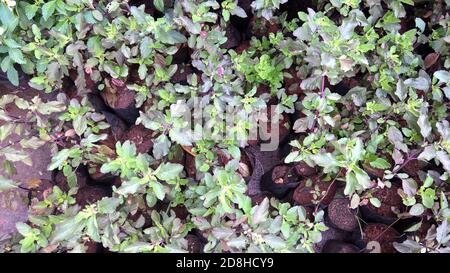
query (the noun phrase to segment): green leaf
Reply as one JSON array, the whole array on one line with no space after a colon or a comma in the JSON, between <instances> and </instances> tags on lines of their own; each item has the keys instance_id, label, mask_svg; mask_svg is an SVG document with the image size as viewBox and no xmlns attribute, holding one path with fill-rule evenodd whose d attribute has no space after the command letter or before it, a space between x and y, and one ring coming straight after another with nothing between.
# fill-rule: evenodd
<instances>
[{"instance_id":1,"label":"green leaf","mask_svg":"<svg viewBox=\"0 0 450 273\"><path fill-rule=\"evenodd\" d=\"M161 12L164 12L164 0L154 0L153 3L156 9Z\"/></svg>"},{"instance_id":2,"label":"green leaf","mask_svg":"<svg viewBox=\"0 0 450 273\"><path fill-rule=\"evenodd\" d=\"M376 198L373 197L369 199L370 203L374 206L378 208L381 206L381 201L377 198Z\"/></svg>"},{"instance_id":3,"label":"green leaf","mask_svg":"<svg viewBox=\"0 0 450 273\"><path fill-rule=\"evenodd\" d=\"M353 141L355 141L355 145L353 147L351 151L351 161L355 162L361 159L364 152L364 146L362 140L359 138L357 138Z\"/></svg>"},{"instance_id":4,"label":"green leaf","mask_svg":"<svg viewBox=\"0 0 450 273\"><path fill-rule=\"evenodd\" d=\"M48 170L50 170L50 171L58 168L63 165L63 164L69 157L70 153L70 149L64 149L60 151L53 157L52 158L50 165L48 166Z\"/></svg>"},{"instance_id":5,"label":"green leaf","mask_svg":"<svg viewBox=\"0 0 450 273\"><path fill-rule=\"evenodd\" d=\"M422 204L418 203L414 205L413 205L410 210L409 213L414 216L420 216L425 210L424 206Z\"/></svg>"},{"instance_id":6,"label":"green leaf","mask_svg":"<svg viewBox=\"0 0 450 273\"><path fill-rule=\"evenodd\" d=\"M230 12L227 10L223 10L222 13L223 18L225 21L229 21L230 16Z\"/></svg>"},{"instance_id":7,"label":"green leaf","mask_svg":"<svg viewBox=\"0 0 450 273\"><path fill-rule=\"evenodd\" d=\"M421 113L418 119L417 124L419 125L420 129L420 131L423 137L426 138L429 136L432 130L431 125L426 114L422 113Z\"/></svg>"},{"instance_id":8,"label":"green leaf","mask_svg":"<svg viewBox=\"0 0 450 273\"><path fill-rule=\"evenodd\" d=\"M339 164L339 163L331 153L324 153L322 154L312 155L311 158L316 164L324 168L324 172L328 172L329 169L332 170L340 165Z\"/></svg>"},{"instance_id":9,"label":"green leaf","mask_svg":"<svg viewBox=\"0 0 450 273\"><path fill-rule=\"evenodd\" d=\"M449 83L450 81L450 72L443 70L438 70L440 71L436 71L433 75L435 77L440 81L444 83Z\"/></svg>"},{"instance_id":10,"label":"green leaf","mask_svg":"<svg viewBox=\"0 0 450 273\"><path fill-rule=\"evenodd\" d=\"M27 236L31 233L32 233L32 228L28 225L25 223L19 222L15 224L17 225L16 226L17 230L21 235L26 237Z\"/></svg>"},{"instance_id":11,"label":"green leaf","mask_svg":"<svg viewBox=\"0 0 450 273\"><path fill-rule=\"evenodd\" d=\"M9 48L8 51L9 57L15 62L19 64L25 64L25 60L23 54L21 50L17 48Z\"/></svg>"},{"instance_id":12,"label":"green leaf","mask_svg":"<svg viewBox=\"0 0 450 273\"><path fill-rule=\"evenodd\" d=\"M13 132L15 128L16 127L14 123L7 123L1 126L0 127L0 141L3 141L10 136Z\"/></svg>"},{"instance_id":13,"label":"green leaf","mask_svg":"<svg viewBox=\"0 0 450 273\"><path fill-rule=\"evenodd\" d=\"M158 160L167 155L169 151L170 145L171 147L171 143L169 140L166 135L162 134L154 141L153 150L153 156Z\"/></svg>"},{"instance_id":14,"label":"green leaf","mask_svg":"<svg viewBox=\"0 0 450 273\"><path fill-rule=\"evenodd\" d=\"M140 179L133 179L131 180L122 182L121 186L115 191L121 195L135 194L142 186L142 185L139 180Z\"/></svg>"},{"instance_id":15,"label":"green leaf","mask_svg":"<svg viewBox=\"0 0 450 273\"><path fill-rule=\"evenodd\" d=\"M416 26L422 33L425 30L426 24L421 18L416 18L415 21Z\"/></svg>"},{"instance_id":16,"label":"green leaf","mask_svg":"<svg viewBox=\"0 0 450 273\"><path fill-rule=\"evenodd\" d=\"M427 175L427 176L422 186L423 188L427 188L432 186L434 180L433 179L431 176Z\"/></svg>"},{"instance_id":17,"label":"green leaf","mask_svg":"<svg viewBox=\"0 0 450 273\"><path fill-rule=\"evenodd\" d=\"M81 236L81 232L82 230L85 226L85 221L79 221L79 219L75 217L73 217L65 220L55 225L55 227L51 237L51 243L54 243L67 240L71 238L76 238L80 236Z\"/></svg>"},{"instance_id":18,"label":"green leaf","mask_svg":"<svg viewBox=\"0 0 450 273\"><path fill-rule=\"evenodd\" d=\"M85 116L77 115L73 122L73 127L78 136L82 136L84 132L85 132L88 127L87 120Z\"/></svg>"},{"instance_id":19,"label":"green leaf","mask_svg":"<svg viewBox=\"0 0 450 273\"><path fill-rule=\"evenodd\" d=\"M56 7L56 0L55 0L45 3L42 7L42 15L44 20L47 21L50 16L52 16L55 11Z\"/></svg>"},{"instance_id":20,"label":"green leaf","mask_svg":"<svg viewBox=\"0 0 450 273\"><path fill-rule=\"evenodd\" d=\"M13 180L7 179L2 176L0 176L0 192L6 191L11 189L18 188L18 184L14 181Z\"/></svg>"},{"instance_id":21,"label":"green leaf","mask_svg":"<svg viewBox=\"0 0 450 273\"><path fill-rule=\"evenodd\" d=\"M286 247L286 242L282 239L279 237L272 235L264 235L263 238L264 242L272 248L276 250L278 249L282 249Z\"/></svg>"},{"instance_id":22,"label":"green leaf","mask_svg":"<svg viewBox=\"0 0 450 273\"><path fill-rule=\"evenodd\" d=\"M164 188L162 184L158 182L154 181L150 183L150 185L154 192L156 196L159 200L163 200L165 196Z\"/></svg>"},{"instance_id":23,"label":"green leaf","mask_svg":"<svg viewBox=\"0 0 450 273\"><path fill-rule=\"evenodd\" d=\"M4 26L8 31L12 32L18 24L18 18L13 14L12 10L9 9L4 2L3 0L1 3L0 1L0 20L2 23L2 27Z\"/></svg>"},{"instance_id":24,"label":"green leaf","mask_svg":"<svg viewBox=\"0 0 450 273\"><path fill-rule=\"evenodd\" d=\"M39 8L38 5L32 5L28 3L24 2L22 2L25 6L24 10L25 12L26 17L30 20L34 17L36 13Z\"/></svg>"},{"instance_id":25,"label":"green leaf","mask_svg":"<svg viewBox=\"0 0 450 273\"><path fill-rule=\"evenodd\" d=\"M268 198L264 198L264 199L260 204L256 206L256 210L252 213L252 219L253 225L256 225L260 223L265 221L268 215L269 204L269 200Z\"/></svg>"},{"instance_id":26,"label":"green leaf","mask_svg":"<svg viewBox=\"0 0 450 273\"><path fill-rule=\"evenodd\" d=\"M356 185L358 184L358 180L357 182L356 177L353 171L347 171L346 176L346 185L344 190L344 194L346 195L350 195L355 191Z\"/></svg>"},{"instance_id":27,"label":"green leaf","mask_svg":"<svg viewBox=\"0 0 450 273\"><path fill-rule=\"evenodd\" d=\"M95 216L91 216L93 217L89 217L86 223L86 233L90 238L96 242L101 242L100 236L99 233L97 221Z\"/></svg>"},{"instance_id":28,"label":"green leaf","mask_svg":"<svg viewBox=\"0 0 450 273\"><path fill-rule=\"evenodd\" d=\"M390 163L386 160L383 158L377 158L376 160L372 161L369 163L372 167L380 169L386 169L390 168Z\"/></svg>"},{"instance_id":29,"label":"green leaf","mask_svg":"<svg viewBox=\"0 0 450 273\"><path fill-rule=\"evenodd\" d=\"M180 174L183 169L183 166L179 164L173 163L163 163L165 164L161 164L155 172L155 176L156 175L158 179L160 179L164 181L170 181L176 178Z\"/></svg>"},{"instance_id":30,"label":"green leaf","mask_svg":"<svg viewBox=\"0 0 450 273\"><path fill-rule=\"evenodd\" d=\"M430 209L432 208L434 204L435 194L435 190L430 188L428 188L421 193L422 203L425 207Z\"/></svg>"},{"instance_id":31,"label":"green leaf","mask_svg":"<svg viewBox=\"0 0 450 273\"><path fill-rule=\"evenodd\" d=\"M406 4L414 6L414 1L412 0L400 0L401 2Z\"/></svg>"},{"instance_id":32,"label":"green leaf","mask_svg":"<svg viewBox=\"0 0 450 273\"><path fill-rule=\"evenodd\" d=\"M246 18L247 16L246 12L239 6L235 6L237 7L233 9L232 14L242 18Z\"/></svg>"},{"instance_id":33,"label":"green leaf","mask_svg":"<svg viewBox=\"0 0 450 273\"><path fill-rule=\"evenodd\" d=\"M371 180L368 174L362 170L361 169L357 169L356 171L355 169L355 174L356 180L359 182L357 183L363 187L363 189L371 188Z\"/></svg>"},{"instance_id":34,"label":"green leaf","mask_svg":"<svg viewBox=\"0 0 450 273\"><path fill-rule=\"evenodd\" d=\"M241 152L239 148L239 147L233 145L233 146L228 147L228 149L229 153L233 156L232 157L238 160L240 160L241 156Z\"/></svg>"},{"instance_id":35,"label":"green leaf","mask_svg":"<svg viewBox=\"0 0 450 273\"><path fill-rule=\"evenodd\" d=\"M103 19L103 14L101 12L97 10L93 10L92 13L93 17L98 21L102 21Z\"/></svg>"}]
</instances>

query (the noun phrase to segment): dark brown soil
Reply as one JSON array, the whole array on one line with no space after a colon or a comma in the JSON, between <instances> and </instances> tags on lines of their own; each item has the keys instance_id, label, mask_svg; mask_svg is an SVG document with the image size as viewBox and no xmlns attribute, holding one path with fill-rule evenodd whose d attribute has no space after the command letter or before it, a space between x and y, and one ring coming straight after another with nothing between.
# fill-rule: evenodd
<instances>
[{"instance_id":1,"label":"dark brown soil","mask_svg":"<svg viewBox=\"0 0 450 273\"><path fill-rule=\"evenodd\" d=\"M139 111L135 106L135 92L127 88L125 83L118 80L114 81L114 79L110 81L105 80L105 86L104 90L100 93L103 99L108 106L113 109L116 114L123 120L129 124L134 124L136 120L139 115Z\"/></svg>"},{"instance_id":2,"label":"dark brown soil","mask_svg":"<svg viewBox=\"0 0 450 273\"><path fill-rule=\"evenodd\" d=\"M177 72L171 77L170 81L173 83L187 84L187 80L189 75L193 73L193 70L191 66L189 65L179 65L178 68Z\"/></svg>"},{"instance_id":3,"label":"dark brown soil","mask_svg":"<svg viewBox=\"0 0 450 273\"><path fill-rule=\"evenodd\" d=\"M354 78L344 78L341 82L331 88L330 89L337 93L341 95L345 95L348 91L354 87L359 86L360 84L360 82Z\"/></svg>"},{"instance_id":4,"label":"dark brown soil","mask_svg":"<svg viewBox=\"0 0 450 273\"><path fill-rule=\"evenodd\" d=\"M363 228L364 240L366 244L371 241L376 241L380 244L382 253L394 253L395 251L394 246L393 248L393 243L397 241L400 235L392 228L387 225L383 224L376 224L372 223L367 225Z\"/></svg>"},{"instance_id":5,"label":"dark brown soil","mask_svg":"<svg viewBox=\"0 0 450 273\"><path fill-rule=\"evenodd\" d=\"M106 120L110 126L109 130L113 133L112 134L108 134L108 138L104 141L108 141L107 143L112 142L110 141L118 140L122 139L123 135L125 132L127 128L127 126L125 122L115 114L111 113L107 111L101 111L104 115ZM112 148L116 147L114 145ZM110 144L108 144L109 148Z\"/></svg>"},{"instance_id":6,"label":"dark brown soil","mask_svg":"<svg viewBox=\"0 0 450 273\"><path fill-rule=\"evenodd\" d=\"M173 56L172 64L177 64L186 63L189 61L190 57L190 51L189 47L185 44L182 45L181 44L178 50Z\"/></svg>"},{"instance_id":7,"label":"dark brown soil","mask_svg":"<svg viewBox=\"0 0 450 273\"><path fill-rule=\"evenodd\" d=\"M89 74L85 73L85 80L86 86L85 88L90 90L93 91L95 90L97 85L91 78ZM69 76L73 82L75 82L78 76L78 72L75 70L73 69L69 71Z\"/></svg>"},{"instance_id":8,"label":"dark brown soil","mask_svg":"<svg viewBox=\"0 0 450 273\"><path fill-rule=\"evenodd\" d=\"M306 12L308 7L311 7L313 1L311 0L304 0L300 1L288 1L280 6L280 11L283 12L287 12L287 19L290 20L295 19L293 18L298 18L298 11L302 11Z\"/></svg>"},{"instance_id":9,"label":"dark brown soil","mask_svg":"<svg viewBox=\"0 0 450 273\"><path fill-rule=\"evenodd\" d=\"M94 241L89 240L84 242L84 246L86 247L85 253L97 253L101 252L102 248L102 246L101 244Z\"/></svg>"},{"instance_id":10,"label":"dark brown soil","mask_svg":"<svg viewBox=\"0 0 450 273\"><path fill-rule=\"evenodd\" d=\"M242 38L241 34L238 29L231 24L230 24L228 28L226 30L226 34L227 40L223 45L222 43L221 48L228 49L235 48L240 45Z\"/></svg>"},{"instance_id":11,"label":"dark brown soil","mask_svg":"<svg viewBox=\"0 0 450 273\"><path fill-rule=\"evenodd\" d=\"M273 168L272 171L267 173L263 175L261 185L262 190L270 191L275 197L280 198L285 197L288 192L293 188L297 186L299 179L295 172L293 168L287 165L278 165Z\"/></svg>"},{"instance_id":12,"label":"dark brown soil","mask_svg":"<svg viewBox=\"0 0 450 273\"><path fill-rule=\"evenodd\" d=\"M324 231L321 232L322 238L323 239L319 242L314 244L313 248L315 252L320 253L323 251L323 247L325 246L328 241L333 240L343 241L348 237L348 233L338 229L332 227L328 227L328 229Z\"/></svg>"},{"instance_id":13,"label":"dark brown soil","mask_svg":"<svg viewBox=\"0 0 450 273\"><path fill-rule=\"evenodd\" d=\"M185 206L181 205L179 205L175 207L170 208L175 212L176 217L182 220L186 220L187 216L188 218L189 213Z\"/></svg>"},{"instance_id":14,"label":"dark brown soil","mask_svg":"<svg viewBox=\"0 0 450 273\"><path fill-rule=\"evenodd\" d=\"M383 217L396 218L396 214L392 211L392 207L400 208L403 206L401 197L397 193L399 187L392 185L390 189L386 187L382 189L378 187L372 194L373 197L378 198L381 202L381 206L378 208L374 206L369 202L367 208L371 211Z\"/></svg>"},{"instance_id":15,"label":"dark brown soil","mask_svg":"<svg viewBox=\"0 0 450 273\"><path fill-rule=\"evenodd\" d=\"M246 11L250 11L251 9L251 3L254 1L250 0L238 0L238 6L239 6L245 10Z\"/></svg>"},{"instance_id":16,"label":"dark brown soil","mask_svg":"<svg viewBox=\"0 0 450 273\"><path fill-rule=\"evenodd\" d=\"M109 173L103 173L100 171L101 167L101 165L89 162L88 165L88 171L90 179L93 183L94 184L111 184L113 181L115 177L113 174Z\"/></svg>"},{"instance_id":17,"label":"dark brown soil","mask_svg":"<svg viewBox=\"0 0 450 273\"><path fill-rule=\"evenodd\" d=\"M331 223L336 227L342 230L350 232L354 230L358 227L358 220L356 216L356 211L351 209L349 200L345 198L334 199L329 205L328 208L328 218Z\"/></svg>"},{"instance_id":18,"label":"dark brown soil","mask_svg":"<svg viewBox=\"0 0 450 273\"><path fill-rule=\"evenodd\" d=\"M115 146L116 142L121 140L125 131L121 129L117 130L119 128L111 128L112 127L100 131L100 134L107 134L107 138L98 142L99 145L104 145L109 148L113 151L115 150ZM116 130L115 132L112 130ZM117 135L117 139L116 137Z\"/></svg>"},{"instance_id":19,"label":"dark brown soil","mask_svg":"<svg viewBox=\"0 0 450 273\"><path fill-rule=\"evenodd\" d=\"M299 162L294 165L294 168L297 174L297 175L308 178L316 174L317 174L317 169L314 167L309 166L308 164L302 161L303 162Z\"/></svg>"},{"instance_id":20,"label":"dark brown soil","mask_svg":"<svg viewBox=\"0 0 450 273\"><path fill-rule=\"evenodd\" d=\"M122 142L129 140L136 145L137 153L148 153L153 146L153 142L152 140L153 136L153 132L151 130L147 129L142 125L138 125L134 125L126 132L125 133L123 137Z\"/></svg>"},{"instance_id":21,"label":"dark brown soil","mask_svg":"<svg viewBox=\"0 0 450 273\"><path fill-rule=\"evenodd\" d=\"M336 240L331 240L327 242L323 248L322 253L358 253L360 252L359 248L352 244L347 243Z\"/></svg>"},{"instance_id":22,"label":"dark brown soil","mask_svg":"<svg viewBox=\"0 0 450 273\"><path fill-rule=\"evenodd\" d=\"M274 196L269 192L265 191L256 195L250 196L251 200L252 200L252 204L253 206L258 205L266 198L267 198L270 200L270 198Z\"/></svg>"},{"instance_id":23,"label":"dark brown soil","mask_svg":"<svg viewBox=\"0 0 450 273\"><path fill-rule=\"evenodd\" d=\"M415 159L408 162L400 171L401 172L407 173L410 177L417 177L418 175L418 171L422 169L421 168L419 160Z\"/></svg>"},{"instance_id":24,"label":"dark brown soil","mask_svg":"<svg viewBox=\"0 0 450 273\"><path fill-rule=\"evenodd\" d=\"M188 176L192 178L195 178L196 176L195 159L193 156L187 153L186 152L185 162L184 166Z\"/></svg>"},{"instance_id":25,"label":"dark brown soil","mask_svg":"<svg viewBox=\"0 0 450 273\"><path fill-rule=\"evenodd\" d=\"M276 166L272 171L272 182L276 184L285 184L289 183L296 182L298 178L296 175L294 175L292 167L285 165L279 165L281 166Z\"/></svg>"},{"instance_id":26,"label":"dark brown soil","mask_svg":"<svg viewBox=\"0 0 450 273\"><path fill-rule=\"evenodd\" d=\"M251 30L253 35L259 39L260 39L264 36L268 36L271 32L275 34L280 31L280 25L276 23L268 21L264 19L255 17L250 18L249 26L250 30Z\"/></svg>"},{"instance_id":27,"label":"dark brown soil","mask_svg":"<svg viewBox=\"0 0 450 273\"><path fill-rule=\"evenodd\" d=\"M363 166L364 169L367 173L368 174L373 177L382 178L384 175L384 170L382 169L375 168L369 165L371 164L367 163L364 163Z\"/></svg>"},{"instance_id":28,"label":"dark brown soil","mask_svg":"<svg viewBox=\"0 0 450 273\"><path fill-rule=\"evenodd\" d=\"M292 95L296 94L298 97L298 101L300 101L304 96L304 90L302 90L301 86L300 88L301 80L298 76L296 71L295 68L291 68L286 71L292 77L285 77L284 80L284 88L286 89L286 93L290 95Z\"/></svg>"},{"instance_id":29,"label":"dark brown soil","mask_svg":"<svg viewBox=\"0 0 450 273\"><path fill-rule=\"evenodd\" d=\"M302 180L295 190L293 195L293 199L300 205L313 205L315 200L318 201L322 199L321 204L326 205L330 203L334 196L337 188L336 183L331 184L330 182L325 182L320 179L316 176L309 178L312 182L310 186L307 178ZM316 187L319 189L316 195Z\"/></svg>"},{"instance_id":30,"label":"dark brown soil","mask_svg":"<svg viewBox=\"0 0 450 273\"><path fill-rule=\"evenodd\" d=\"M62 171L57 171L54 176L53 183L57 186L62 190L66 192L69 190L69 185L68 187L67 179L64 175ZM77 181L77 186L81 188L87 185L88 177L86 171L83 167L81 167L76 171Z\"/></svg>"},{"instance_id":31,"label":"dark brown soil","mask_svg":"<svg viewBox=\"0 0 450 273\"><path fill-rule=\"evenodd\" d=\"M185 238L188 242L188 251L191 253L202 253L204 245L200 238L192 234L188 234Z\"/></svg>"},{"instance_id":32,"label":"dark brown soil","mask_svg":"<svg viewBox=\"0 0 450 273\"><path fill-rule=\"evenodd\" d=\"M245 41L243 42L237 47L235 51L239 54L240 54L248 48L250 47L250 43L249 41Z\"/></svg>"},{"instance_id":33,"label":"dark brown soil","mask_svg":"<svg viewBox=\"0 0 450 273\"><path fill-rule=\"evenodd\" d=\"M108 196L108 191L104 188L102 187L86 186L84 187L79 189L76 195L75 196L77 202L81 207L85 207L86 205L95 203L96 201L100 200L104 197Z\"/></svg>"}]
</instances>

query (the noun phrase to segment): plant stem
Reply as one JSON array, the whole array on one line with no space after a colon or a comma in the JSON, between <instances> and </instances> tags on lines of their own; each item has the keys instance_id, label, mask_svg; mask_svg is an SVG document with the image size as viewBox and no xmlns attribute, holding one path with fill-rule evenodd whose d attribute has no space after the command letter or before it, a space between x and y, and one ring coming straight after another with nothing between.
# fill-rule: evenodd
<instances>
[{"instance_id":1,"label":"plant stem","mask_svg":"<svg viewBox=\"0 0 450 273\"><path fill-rule=\"evenodd\" d=\"M322 76L322 77L321 93L320 94L321 98L325 98L325 84L326 76Z\"/></svg>"}]
</instances>

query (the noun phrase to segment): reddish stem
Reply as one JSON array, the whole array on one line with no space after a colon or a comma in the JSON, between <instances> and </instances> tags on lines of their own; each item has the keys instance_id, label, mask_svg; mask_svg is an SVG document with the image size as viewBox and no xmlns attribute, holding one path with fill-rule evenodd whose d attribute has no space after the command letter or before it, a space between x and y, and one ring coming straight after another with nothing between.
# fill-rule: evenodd
<instances>
[{"instance_id":1,"label":"reddish stem","mask_svg":"<svg viewBox=\"0 0 450 273\"><path fill-rule=\"evenodd\" d=\"M325 98L325 84L326 76L322 76L322 80L321 91L320 96L321 94L321 98Z\"/></svg>"}]
</instances>

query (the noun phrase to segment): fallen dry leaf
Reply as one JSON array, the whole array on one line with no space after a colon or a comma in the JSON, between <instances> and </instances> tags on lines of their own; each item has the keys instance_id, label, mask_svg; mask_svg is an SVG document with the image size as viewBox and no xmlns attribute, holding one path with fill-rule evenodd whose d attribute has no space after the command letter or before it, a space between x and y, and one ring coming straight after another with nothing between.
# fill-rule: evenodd
<instances>
[{"instance_id":1,"label":"fallen dry leaf","mask_svg":"<svg viewBox=\"0 0 450 273\"><path fill-rule=\"evenodd\" d=\"M35 179L30 179L26 182L27 186L27 188L32 189L38 188L42 183L42 180L37 178L33 178Z\"/></svg>"},{"instance_id":2,"label":"fallen dry leaf","mask_svg":"<svg viewBox=\"0 0 450 273\"><path fill-rule=\"evenodd\" d=\"M425 57L424 62L425 68L427 69L429 68L436 63L440 56L438 53L436 53L434 52L429 54Z\"/></svg>"},{"instance_id":3,"label":"fallen dry leaf","mask_svg":"<svg viewBox=\"0 0 450 273\"><path fill-rule=\"evenodd\" d=\"M195 157L196 155L197 154L192 151L192 147L190 146L180 145L184 151L185 151L191 155Z\"/></svg>"},{"instance_id":4,"label":"fallen dry leaf","mask_svg":"<svg viewBox=\"0 0 450 273\"><path fill-rule=\"evenodd\" d=\"M238 172L243 176L241 177L248 177L250 175L250 171L248 165L242 162L239 162Z\"/></svg>"}]
</instances>

